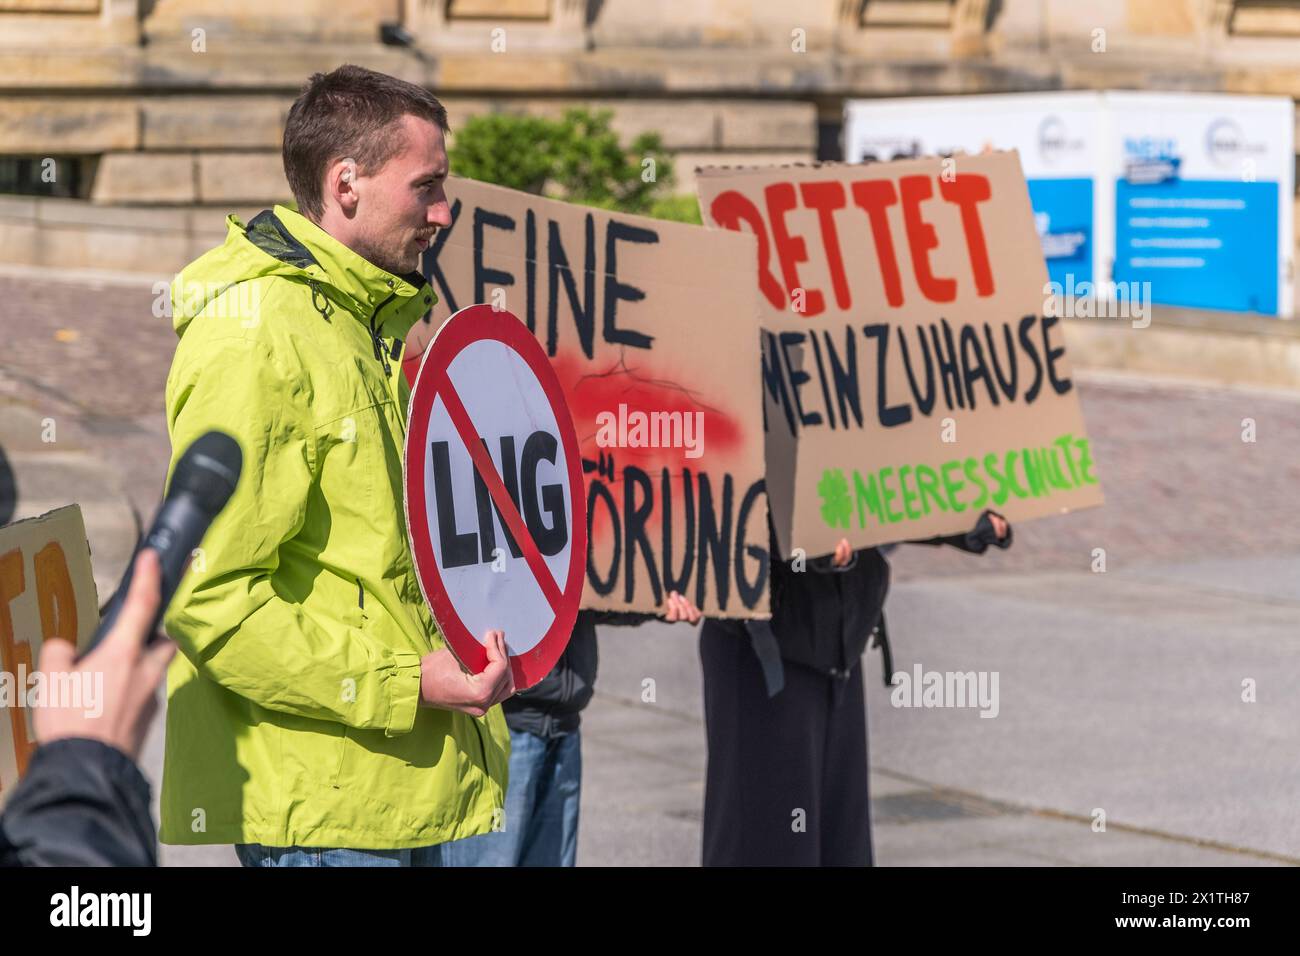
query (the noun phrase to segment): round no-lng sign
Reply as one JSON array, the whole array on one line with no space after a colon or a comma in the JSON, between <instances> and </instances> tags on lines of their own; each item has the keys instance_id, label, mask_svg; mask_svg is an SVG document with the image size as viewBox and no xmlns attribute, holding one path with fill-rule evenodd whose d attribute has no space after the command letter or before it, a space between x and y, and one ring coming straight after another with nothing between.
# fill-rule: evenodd
<instances>
[{"instance_id":1,"label":"round no-lng sign","mask_svg":"<svg viewBox=\"0 0 1300 956\"><path fill-rule=\"evenodd\" d=\"M421 589L453 653L474 673L482 672L487 660L482 638L488 629L503 629L517 688L531 687L549 672L563 652L572 631L584 585L586 558L586 502L576 432L557 378L539 342L513 314L477 304L453 314L429 345L412 389L405 454L405 498L408 529Z\"/></svg>"}]
</instances>

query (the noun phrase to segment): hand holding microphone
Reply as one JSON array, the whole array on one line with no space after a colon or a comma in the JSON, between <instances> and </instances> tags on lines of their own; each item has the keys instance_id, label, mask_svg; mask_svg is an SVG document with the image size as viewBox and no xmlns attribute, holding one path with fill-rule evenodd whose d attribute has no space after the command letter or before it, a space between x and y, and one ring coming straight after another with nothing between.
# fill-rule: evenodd
<instances>
[{"instance_id":1,"label":"hand holding microphone","mask_svg":"<svg viewBox=\"0 0 1300 956\"><path fill-rule=\"evenodd\" d=\"M78 660L73 644L65 639L48 640L42 645L38 669L47 674L102 673L104 682L98 713L91 713L83 706L60 706L53 704L36 709L33 716L37 740L41 745L63 738L86 738L98 740L137 760L157 706L156 691L177 648L170 640L151 640L157 632L149 629L161 605L159 559L152 549L142 549L133 562L130 588L112 629L93 652Z\"/></svg>"},{"instance_id":2,"label":"hand holding microphone","mask_svg":"<svg viewBox=\"0 0 1300 956\"><path fill-rule=\"evenodd\" d=\"M161 598L150 622L147 641L153 641L164 613L174 596L193 550L198 547L209 526L224 507L235 490L242 467L242 453L234 438L217 431L209 431L190 445L176 465L166 496L119 586L106 607L100 624L86 652L92 650L112 630L130 590L137 556L146 548L157 552L161 578Z\"/></svg>"},{"instance_id":3,"label":"hand holding microphone","mask_svg":"<svg viewBox=\"0 0 1300 956\"><path fill-rule=\"evenodd\" d=\"M242 454L235 440L220 432L208 432L190 446L177 464L167 494L146 537L142 540L84 655L78 655L70 641L50 640L43 645L38 668L45 673L101 672L105 681L101 712L91 715L83 708L42 708L33 716L39 743L70 737L97 739L137 758L157 704L155 693L177 648L169 641L159 640L158 625L178 586L190 556L235 489L242 466Z\"/></svg>"}]
</instances>

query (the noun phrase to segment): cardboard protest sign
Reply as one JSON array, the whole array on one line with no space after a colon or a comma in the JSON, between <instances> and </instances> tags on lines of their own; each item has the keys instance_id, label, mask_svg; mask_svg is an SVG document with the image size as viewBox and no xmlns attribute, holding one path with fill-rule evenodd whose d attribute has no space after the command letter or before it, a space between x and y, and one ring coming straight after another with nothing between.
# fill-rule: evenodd
<instances>
[{"instance_id":1,"label":"cardboard protest sign","mask_svg":"<svg viewBox=\"0 0 1300 956\"><path fill-rule=\"evenodd\" d=\"M762 366L769 502L782 555L829 553L843 536L856 547L965 531L988 506L1017 521L1098 505L1103 500L1064 348L1062 328L1048 301L1047 275L1023 175L1015 152L880 164L702 170L698 179L703 218L711 227L754 234L763 349Z\"/></svg>"},{"instance_id":2,"label":"cardboard protest sign","mask_svg":"<svg viewBox=\"0 0 1300 956\"><path fill-rule=\"evenodd\" d=\"M55 636L74 641L82 648L89 642L99 622L98 604L84 524L79 506L73 505L0 528L0 801L24 771L35 747L31 708L42 704L46 694L54 690L36 670L42 641ZM88 709L95 705L88 692L84 701ZM82 686L61 688L81 694Z\"/></svg>"},{"instance_id":3,"label":"cardboard protest sign","mask_svg":"<svg viewBox=\"0 0 1300 956\"><path fill-rule=\"evenodd\" d=\"M559 379L576 428L586 483L589 549L583 607L638 612L661 611L668 591L682 592L708 614L727 617L766 616L768 531L764 486L762 410L757 400L759 361L753 238L559 202L455 177L446 186L454 224L438 233L424 260L423 271L440 297L431 324L469 304L483 303L514 312L541 343ZM408 358L418 355L427 332L417 328L407 340Z\"/></svg>"},{"instance_id":4,"label":"cardboard protest sign","mask_svg":"<svg viewBox=\"0 0 1300 956\"><path fill-rule=\"evenodd\" d=\"M540 344L514 315L479 304L459 311L441 327L425 353L412 391L405 458L405 505L417 575L440 629L456 657L477 674L488 664L481 638L490 629L503 629L517 688L531 687L550 671L566 647L579 609L586 569L586 498L576 434L557 378Z\"/></svg>"}]
</instances>

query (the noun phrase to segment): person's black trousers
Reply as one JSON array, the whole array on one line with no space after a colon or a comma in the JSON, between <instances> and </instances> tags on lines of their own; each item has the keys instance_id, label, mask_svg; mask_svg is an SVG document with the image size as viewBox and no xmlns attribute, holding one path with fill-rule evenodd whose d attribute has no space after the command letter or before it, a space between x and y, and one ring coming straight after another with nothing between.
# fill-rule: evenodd
<instances>
[{"instance_id":1,"label":"person's black trousers","mask_svg":"<svg viewBox=\"0 0 1300 956\"><path fill-rule=\"evenodd\" d=\"M835 678L791 662L784 662L785 688L769 699L758 658L747 636L733 625L706 620L700 634L708 754L703 831L703 865L872 865L868 787L867 738L863 675L860 663L854 665L847 679Z\"/></svg>"}]
</instances>

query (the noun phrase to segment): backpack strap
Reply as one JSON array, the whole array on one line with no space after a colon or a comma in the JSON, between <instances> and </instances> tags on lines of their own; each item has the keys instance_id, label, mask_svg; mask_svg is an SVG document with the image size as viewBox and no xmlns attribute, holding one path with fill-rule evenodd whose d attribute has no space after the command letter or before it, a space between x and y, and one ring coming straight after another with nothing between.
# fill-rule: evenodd
<instances>
[{"instance_id":1,"label":"backpack strap","mask_svg":"<svg viewBox=\"0 0 1300 956\"><path fill-rule=\"evenodd\" d=\"M778 643L769 620L745 620L744 625L750 637L751 644L762 668L765 686L769 698L773 697L784 688L784 668Z\"/></svg>"},{"instance_id":2,"label":"backpack strap","mask_svg":"<svg viewBox=\"0 0 1300 956\"><path fill-rule=\"evenodd\" d=\"M872 637L869 647L880 648L882 655L882 674L884 685L888 688L892 688L893 662L888 636L885 616L883 610L879 621L872 633Z\"/></svg>"}]
</instances>

